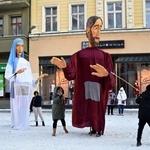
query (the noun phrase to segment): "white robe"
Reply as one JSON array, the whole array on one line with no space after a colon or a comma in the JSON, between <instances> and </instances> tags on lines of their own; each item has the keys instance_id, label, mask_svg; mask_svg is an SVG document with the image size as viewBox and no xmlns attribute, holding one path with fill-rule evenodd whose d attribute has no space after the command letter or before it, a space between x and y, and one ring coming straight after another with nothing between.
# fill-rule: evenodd
<instances>
[{"instance_id":1,"label":"white robe","mask_svg":"<svg viewBox=\"0 0 150 150\"><path fill-rule=\"evenodd\" d=\"M30 63L26 60L24 58L20 57L18 60L18 61L15 72L22 68L27 68L23 73L15 75L17 76L15 77L11 77L13 76L12 71L12 66L11 66L8 64L7 63L5 74L5 78L10 81L10 86L14 86L9 88L12 89L14 89L14 98L10 97L11 115L11 127L15 129L21 130L25 130L29 128L29 108L32 96L32 86L35 87L36 87L35 80L33 79L31 70ZM12 90L11 89L11 94L12 94ZM13 83L15 84L12 84Z\"/></svg>"}]
</instances>

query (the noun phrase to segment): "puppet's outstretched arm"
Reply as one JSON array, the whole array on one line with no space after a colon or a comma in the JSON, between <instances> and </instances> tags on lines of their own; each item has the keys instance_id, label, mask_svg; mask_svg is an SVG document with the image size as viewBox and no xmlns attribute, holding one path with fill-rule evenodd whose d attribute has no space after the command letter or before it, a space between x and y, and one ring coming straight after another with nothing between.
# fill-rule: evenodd
<instances>
[{"instance_id":1,"label":"puppet's outstretched arm","mask_svg":"<svg viewBox=\"0 0 150 150\"><path fill-rule=\"evenodd\" d=\"M62 68L66 68L66 62L62 56L61 59L57 58L58 57L53 57L50 61L51 63L55 65L59 68L62 69Z\"/></svg>"},{"instance_id":2,"label":"puppet's outstretched arm","mask_svg":"<svg viewBox=\"0 0 150 150\"><path fill-rule=\"evenodd\" d=\"M45 77L49 75L46 73L42 74L37 78L38 79L34 82L37 84L39 80L40 80L44 77Z\"/></svg>"}]
</instances>

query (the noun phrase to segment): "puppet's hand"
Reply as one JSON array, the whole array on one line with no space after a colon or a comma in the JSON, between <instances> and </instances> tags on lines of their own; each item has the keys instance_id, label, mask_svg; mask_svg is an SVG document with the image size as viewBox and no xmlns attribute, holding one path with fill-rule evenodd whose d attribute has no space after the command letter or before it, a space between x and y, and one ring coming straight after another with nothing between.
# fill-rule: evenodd
<instances>
[{"instance_id":1,"label":"puppet's hand","mask_svg":"<svg viewBox=\"0 0 150 150\"><path fill-rule=\"evenodd\" d=\"M19 69L16 73L16 74L20 74L24 72L27 68L23 68Z\"/></svg>"},{"instance_id":2,"label":"puppet's hand","mask_svg":"<svg viewBox=\"0 0 150 150\"><path fill-rule=\"evenodd\" d=\"M44 76L45 77L49 75L46 73L42 74L37 78L37 80L41 80Z\"/></svg>"},{"instance_id":3,"label":"puppet's hand","mask_svg":"<svg viewBox=\"0 0 150 150\"><path fill-rule=\"evenodd\" d=\"M62 68L66 68L66 62L62 56L61 59L57 58L58 57L53 57L50 61L51 63L55 65L59 68L62 69Z\"/></svg>"},{"instance_id":4,"label":"puppet's hand","mask_svg":"<svg viewBox=\"0 0 150 150\"><path fill-rule=\"evenodd\" d=\"M90 67L94 69L96 72L92 72L91 74L99 77L103 77L108 76L108 72L104 67L99 64L95 64L97 65L90 65Z\"/></svg>"}]
</instances>

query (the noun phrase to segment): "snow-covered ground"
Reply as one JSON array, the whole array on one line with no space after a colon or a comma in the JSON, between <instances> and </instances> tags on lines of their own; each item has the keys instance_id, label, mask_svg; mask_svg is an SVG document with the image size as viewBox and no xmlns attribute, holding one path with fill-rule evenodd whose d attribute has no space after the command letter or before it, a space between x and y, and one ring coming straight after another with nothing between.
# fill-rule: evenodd
<instances>
[{"instance_id":1,"label":"snow-covered ground","mask_svg":"<svg viewBox=\"0 0 150 150\"><path fill-rule=\"evenodd\" d=\"M45 121L46 127L41 126L41 121L39 121L39 125L37 128L35 125L33 113L31 114L30 119L30 126L29 130L25 131L12 130L10 127L10 110L6 111L0 110L0 150L137 150L135 149L142 150L146 150L150 149L150 132L149 127L150 126L146 125L143 132L142 145L141 147L136 147L136 139L138 124L138 119L137 117L138 113L138 109L125 109L124 116L119 116L117 108L114 111L114 115L106 115L106 120L105 133L102 137L97 137L88 135L89 128L85 128L81 129L73 127L71 123L71 110L66 110L66 118L67 128L69 132L68 134L64 133L62 126L59 120L55 138L52 135L52 121L51 110L43 110L43 116Z\"/></svg>"}]
</instances>

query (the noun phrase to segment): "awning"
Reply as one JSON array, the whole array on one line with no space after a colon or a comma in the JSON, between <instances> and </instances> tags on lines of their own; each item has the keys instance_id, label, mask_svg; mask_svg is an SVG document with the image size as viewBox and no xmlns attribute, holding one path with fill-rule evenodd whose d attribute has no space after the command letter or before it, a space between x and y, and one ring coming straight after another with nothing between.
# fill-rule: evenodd
<instances>
[{"instance_id":1,"label":"awning","mask_svg":"<svg viewBox=\"0 0 150 150\"><path fill-rule=\"evenodd\" d=\"M149 62L150 64L150 56L132 56L134 57L128 56L130 57L119 57L116 61L116 63L131 62L129 63L134 62L134 63L137 62L141 62L139 63L144 62Z\"/></svg>"},{"instance_id":2,"label":"awning","mask_svg":"<svg viewBox=\"0 0 150 150\"><path fill-rule=\"evenodd\" d=\"M52 56L48 57L39 57L39 64L41 65L45 65L52 66L54 65L50 63L50 61L52 58ZM71 56L64 56L65 61L68 62L68 61L70 57ZM62 58L60 56L57 58ZM56 57L57 57L57 56L56 55ZM63 56L62 55L62 57L63 57Z\"/></svg>"}]
</instances>

